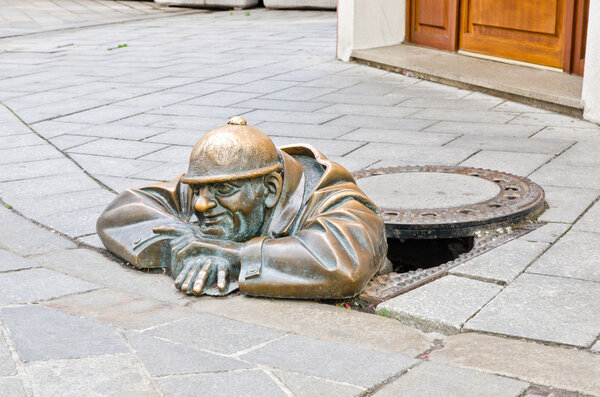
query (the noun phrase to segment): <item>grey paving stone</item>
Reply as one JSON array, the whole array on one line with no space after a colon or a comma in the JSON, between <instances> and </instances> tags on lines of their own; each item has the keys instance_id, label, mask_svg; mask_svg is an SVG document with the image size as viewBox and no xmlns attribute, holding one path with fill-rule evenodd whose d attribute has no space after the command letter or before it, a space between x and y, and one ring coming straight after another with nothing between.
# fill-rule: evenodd
<instances>
[{"instance_id":1,"label":"grey paving stone","mask_svg":"<svg viewBox=\"0 0 600 397\"><path fill-rule=\"evenodd\" d=\"M88 356L119 353L124 353L129 351L127 347L114 328L89 320L83 319L41 306L28 305L15 307L3 308L1 312L6 325L9 330L18 353L23 362L54 359L77 358Z\"/></svg>"},{"instance_id":2,"label":"grey paving stone","mask_svg":"<svg viewBox=\"0 0 600 397\"><path fill-rule=\"evenodd\" d=\"M41 160L28 162L16 163L0 165L0 182L2 182L41 177L72 173L80 170L72 161L64 158L57 158L55 159Z\"/></svg>"},{"instance_id":3,"label":"grey paving stone","mask_svg":"<svg viewBox=\"0 0 600 397\"><path fill-rule=\"evenodd\" d=\"M167 128L131 125L118 121L117 122L99 125L90 126L70 132L70 134L93 137L112 138L117 138L133 140L141 140L169 130Z\"/></svg>"},{"instance_id":4,"label":"grey paving stone","mask_svg":"<svg viewBox=\"0 0 600 397\"><path fill-rule=\"evenodd\" d=\"M292 87L270 94L266 95L261 98L266 99L272 99L289 100L302 101L314 99L333 92L337 90L332 88L310 87L305 87L295 86L297 87ZM316 100L320 102L320 99Z\"/></svg>"},{"instance_id":5,"label":"grey paving stone","mask_svg":"<svg viewBox=\"0 0 600 397\"><path fill-rule=\"evenodd\" d=\"M367 168L376 162L372 159L364 159L344 157L332 156L327 157L333 161L339 164L343 167L350 171L356 171Z\"/></svg>"},{"instance_id":6,"label":"grey paving stone","mask_svg":"<svg viewBox=\"0 0 600 397\"><path fill-rule=\"evenodd\" d=\"M50 270L42 268L38 268L14 272L0 273L0 283L3 293L13 297L21 302L31 302L48 299L75 293L83 292L98 288L96 285Z\"/></svg>"},{"instance_id":7,"label":"grey paving stone","mask_svg":"<svg viewBox=\"0 0 600 397\"><path fill-rule=\"evenodd\" d=\"M354 346L322 341L297 335L288 335L283 338L251 351L241 356L242 359L259 364L272 366L277 368L347 383L366 388L372 387L401 372L417 362L415 359L399 354L374 351ZM347 363L354 363L349 367Z\"/></svg>"},{"instance_id":8,"label":"grey paving stone","mask_svg":"<svg viewBox=\"0 0 600 397\"><path fill-rule=\"evenodd\" d=\"M17 378L0 378L0 389L5 396L16 397L23 397L27 396L27 395L20 380Z\"/></svg>"},{"instance_id":9,"label":"grey paving stone","mask_svg":"<svg viewBox=\"0 0 600 397\"><path fill-rule=\"evenodd\" d=\"M440 98L432 98L423 97L419 98L412 98L402 102L399 106L414 108L430 108L455 109L460 111L483 110L488 110L501 103L504 100L499 98L471 99L464 98L459 100ZM498 109L500 111L509 112L512 110L501 110L495 107L494 110Z\"/></svg>"},{"instance_id":10,"label":"grey paving stone","mask_svg":"<svg viewBox=\"0 0 600 397\"><path fill-rule=\"evenodd\" d=\"M103 124L122 119L142 113L148 109L144 107L122 106L111 104L113 105L102 106L58 118L57 120L65 122L99 124Z\"/></svg>"},{"instance_id":11,"label":"grey paving stone","mask_svg":"<svg viewBox=\"0 0 600 397\"><path fill-rule=\"evenodd\" d=\"M69 149L78 146L82 145L89 142L95 141L99 138L94 137L75 135L64 134L50 139L50 142L58 148L58 149L63 150Z\"/></svg>"},{"instance_id":12,"label":"grey paving stone","mask_svg":"<svg viewBox=\"0 0 600 397\"><path fill-rule=\"evenodd\" d=\"M274 110L254 110L244 114L244 116L250 125L254 125L261 121L281 122L307 124L321 124L338 117L338 114L323 113L315 112L301 112Z\"/></svg>"},{"instance_id":13,"label":"grey paving stone","mask_svg":"<svg viewBox=\"0 0 600 397\"><path fill-rule=\"evenodd\" d=\"M309 376L283 371L278 371L274 374L298 397L310 397L314 396L329 397L334 397L355 396L362 395L365 389L342 383L337 383L330 380L320 379L313 376Z\"/></svg>"},{"instance_id":14,"label":"grey paving stone","mask_svg":"<svg viewBox=\"0 0 600 397\"><path fill-rule=\"evenodd\" d=\"M165 395L189 396L191 397L196 396L200 389L206 396L223 397L237 396L240 397L253 397L257 396L272 397L283 397L287 396L268 375L261 371L256 370L252 371L230 372L224 372L212 374L207 374L176 376L161 378L156 381Z\"/></svg>"},{"instance_id":15,"label":"grey paving stone","mask_svg":"<svg viewBox=\"0 0 600 397\"><path fill-rule=\"evenodd\" d=\"M345 140L330 140L322 139L304 138L300 139L298 138L273 136L271 137L276 146L280 146L302 144L307 144L311 145L327 156L343 156L364 145L364 142L360 142Z\"/></svg>"},{"instance_id":16,"label":"grey paving stone","mask_svg":"<svg viewBox=\"0 0 600 397\"><path fill-rule=\"evenodd\" d=\"M564 233L565 233L570 226L569 224L553 223L550 222L540 227L533 231L528 233L520 238L521 240L530 241L536 241L548 243L553 243Z\"/></svg>"},{"instance_id":17,"label":"grey paving stone","mask_svg":"<svg viewBox=\"0 0 600 397\"><path fill-rule=\"evenodd\" d=\"M463 166L496 170L510 173L521 176L526 176L553 158L551 154L525 153L498 151L482 150L459 165Z\"/></svg>"},{"instance_id":18,"label":"grey paving stone","mask_svg":"<svg viewBox=\"0 0 600 397\"><path fill-rule=\"evenodd\" d=\"M489 332L514 336L529 339L586 347L594 341L600 328L600 318L588 314L600 311L600 284L594 282L524 273L508 286L469 321L465 325L465 330Z\"/></svg>"},{"instance_id":19,"label":"grey paving stone","mask_svg":"<svg viewBox=\"0 0 600 397\"><path fill-rule=\"evenodd\" d=\"M34 124L32 127L36 132L47 139L68 133L74 133L77 131L84 130L92 125L91 124L81 123L73 123L57 121L53 120L48 120L50 121L45 121Z\"/></svg>"},{"instance_id":20,"label":"grey paving stone","mask_svg":"<svg viewBox=\"0 0 600 397\"><path fill-rule=\"evenodd\" d=\"M117 158L83 154L77 154L73 153L71 156L80 166L93 175L106 175L111 176L126 177L160 165L159 162L145 160Z\"/></svg>"},{"instance_id":21,"label":"grey paving stone","mask_svg":"<svg viewBox=\"0 0 600 397\"><path fill-rule=\"evenodd\" d=\"M320 109L317 113L330 113L338 115L355 115L364 116L387 117L396 117L401 118L416 112L418 109L395 106L385 106L365 105L343 104L333 104L333 105Z\"/></svg>"},{"instance_id":22,"label":"grey paving stone","mask_svg":"<svg viewBox=\"0 0 600 397\"><path fill-rule=\"evenodd\" d=\"M191 151L191 147L187 146L170 146L142 157L142 159L148 160L161 161L183 163L187 166L189 159ZM183 167L186 169L188 167Z\"/></svg>"},{"instance_id":23,"label":"grey paving stone","mask_svg":"<svg viewBox=\"0 0 600 397\"><path fill-rule=\"evenodd\" d=\"M192 105L217 106L228 106L235 105L241 102L247 101L260 95L259 93L230 92L228 91L221 91L212 93L184 102L184 103Z\"/></svg>"},{"instance_id":24,"label":"grey paving stone","mask_svg":"<svg viewBox=\"0 0 600 397\"><path fill-rule=\"evenodd\" d=\"M581 166L600 166L600 159L596 155L600 149L600 142L589 141L580 142L572 146L558 157L554 161L558 164Z\"/></svg>"},{"instance_id":25,"label":"grey paving stone","mask_svg":"<svg viewBox=\"0 0 600 397\"><path fill-rule=\"evenodd\" d=\"M130 396L137 395L142 396L159 396L160 394L135 357L130 354L120 354L116 355L106 355L66 360L55 360L26 363L25 370L30 380L34 395L45 396L57 395L64 396Z\"/></svg>"},{"instance_id":26,"label":"grey paving stone","mask_svg":"<svg viewBox=\"0 0 600 397\"><path fill-rule=\"evenodd\" d=\"M78 171L62 175L50 176L0 183L0 196L5 202L18 204L25 200L59 194L97 189L100 186L88 176L78 169Z\"/></svg>"},{"instance_id":27,"label":"grey paving stone","mask_svg":"<svg viewBox=\"0 0 600 397\"><path fill-rule=\"evenodd\" d=\"M35 216L35 220L50 228L56 230L69 236L75 238L86 235L93 234L96 232L96 221L106 207L106 204L98 206L73 210L45 215L39 215ZM29 210L24 208L22 212L28 216L33 216Z\"/></svg>"},{"instance_id":28,"label":"grey paving stone","mask_svg":"<svg viewBox=\"0 0 600 397\"><path fill-rule=\"evenodd\" d=\"M550 111L540 108L538 108L520 103L509 101L504 101L504 102L493 108L493 110L509 112L528 113L551 113Z\"/></svg>"},{"instance_id":29,"label":"grey paving stone","mask_svg":"<svg viewBox=\"0 0 600 397\"><path fill-rule=\"evenodd\" d=\"M29 146L17 148L4 149L0 149L0 164L6 164L39 160L53 159L62 157L62 154L54 148L48 145L37 145L35 146Z\"/></svg>"},{"instance_id":30,"label":"grey paving stone","mask_svg":"<svg viewBox=\"0 0 600 397\"><path fill-rule=\"evenodd\" d=\"M134 351L147 368L152 376L158 376L188 374L195 373L228 371L242 369L253 368L254 366L238 359L230 358L200 350L183 343L175 343L133 332L128 332L126 336ZM181 322L180 326L184 326Z\"/></svg>"},{"instance_id":31,"label":"grey paving stone","mask_svg":"<svg viewBox=\"0 0 600 397\"><path fill-rule=\"evenodd\" d=\"M209 131L209 128L205 131L198 130L180 129L173 129L168 131L151 137L146 139L145 141L150 142L162 143L166 144L177 145L193 146L205 133Z\"/></svg>"},{"instance_id":32,"label":"grey paving stone","mask_svg":"<svg viewBox=\"0 0 600 397\"><path fill-rule=\"evenodd\" d=\"M597 175L597 167L572 166L557 164L550 162L539 169L529 176L533 181L544 186L553 186L574 187L581 188L600 189L600 179Z\"/></svg>"},{"instance_id":33,"label":"grey paving stone","mask_svg":"<svg viewBox=\"0 0 600 397\"><path fill-rule=\"evenodd\" d=\"M521 273L525 270L530 263L548 247L548 244L539 242L532 242L519 239L508 242L501 246L474 258L455 268L450 271L451 274L467 276L483 281L496 283L504 285L510 283Z\"/></svg>"},{"instance_id":34,"label":"grey paving stone","mask_svg":"<svg viewBox=\"0 0 600 397\"><path fill-rule=\"evenodd\" d=\"M351 104L377 105L382 106L392 106L398 104L409 97L404 98L399 96L376 96L359 94L361 95L347 95L334 93L318 97L316 100L320 102L326 102L336 104L340 103Z\"/></svg>"},{"instance_id":35,"label":"grey paving stone","mask_svg":"<svg viewBox=\"0 0 600 397\"><path fill-rule=\"evenodd\" d=\"M0 246L11 249L11 251L24 256L39 254L63 248L74 248L76 245L69 240L33 224L29 221L13 213L3 206L0 206L0 220L2 223L2 228L0 228ZM29 237L25 240L23 236Z\"/></svg>"},{"instance_id":36,"label":"grey paving stone","mask_svg":"<svg viewBox=\"0 0 600 397\"><path fill-rule=\"evenodd\" d=\"M491 136L502 136L526 138L540 130L543 126L510 125L498 123L479 122L455 121L449 121L443 120L423 130L425 132L435 132L456 133L472 135Z\"/></svg>"},{"instance_id":37,"label":"grey paving stone","mask_svg":"<svg viewBox=\"0 0 600 397\"><path fill-rule=\"evenodd\" d=\"M578 141L600 141L600 130L597 128L582 128L560 127L549 126L544 128L533 137L533 139L541 138L544 139L558 139Z\"/></svg>"},{"instance_id":38,"label":"grey paving stone","mask_svg":"<svg viewBox=\"0 0 600 397\"><path fill-rule=\"evenodd\" d=\"M583 216L574 226L574 230L591 232L600 233L600 205L597 201Z\"/></svg>"},{"instance_id":39,"label":"grey paving stone","mask_svg":"<svg viewBox=\"0 0 600 397\"><path fill-rule=\"evenodd\" d=\"M0 377L5 376L12 376L17 374L16 366L12 358L11 353L5 340L3 335L0 332ZM1 380L0 385L1 387Z\"/></svg>"},{"instance_id":40,"label":"grey paving stone","mask_svg":"<svg viewBox=\"0 0 600 397\"><path fill-rule=\"evenodd\" d=\"M339 138L349 140L371 142L381 142L413 145L436 146L440 146L451 141L459 135L449 134L425 133L411 131L393 130L380 130L374 129L360 128L342 136Z\"/></svg>"},{"instance_id":41,"label":"grey paving stone","mask_svg":"<svg viewBox=\"0 0 600 397\"><path fill-rule=\"evenodd\" d=\"M600 363L600 355L577 349L552 346L504 337L499 337L474 333L466 333L445 338L443 342L444 348L431 352L429 359L434 362L496 374L518 379L540 385L550 386L551 388L568 390L585 394L596 394L600 387L600 379L596 376Z\"/></svg>"},{"instance_id":42,"label":"grey paving stone","mask_svg":"<svg viewBox=\"0 0 600 397\"><path fill-rule=\"evenodd\" d=\"M146 298L112 289L98 289L87 293L67 296L42 303L43 305L72 315L84 317L120 327L137 330L142 330L191 316L193 313L184 309L178 305L165 303L157 300Z\"/></svg>"},{"instance_id":43,"label":"grey paving stone","mask_svg":"<svg viewBox=\"0 0 600 397\"><path fill-rule=\"evenodd\" d=\"M592 347L591 350L596 352L600 352L600 341L596 342Z\"/></svg>"},{"instance_id":44,"label":"grey paving stone","mask_svg":"<svg viewBox=\"0 0 600 397\"><path fill-rule=\"evenodd\" d=\"M275 330L246 323L240 322L209 314L199 314L191 318L181 320L151 329L146 334L179 343L184 343L191 346L222 354L232 354L251 347L280 337L283 333Z\"/></svg>"},{"instance_id":45,"label":"grey paving stone","mask_svg":"<svg viewBox=\"0 0 600 397\"><path fill-rule=\"evenodd\" d=\"M461 162L474 153L474 149L438 147L424 147L420 146L370 142L349 154L348 156L354 158L365 158L389 160L392 162L398 162L397 166L407 162L417 165L420 165L429 163L453 165ZM381 167L388 166L387 164Z\"/></svg>"},{"instance_id":46,"label":"grey paving stone","mask_svg":"<svg viewBox=\"0 0 600 397\"><path fill-rule=\"evenodd\" d=\"M448 144L447 147L465 147L491 151L495 150L504 151L517 151L523 153L540 153L556 155L569 147L573 142L558 140L538 140L534 141L530 139L514 137L495 137L483 136L465 135Z\"/></svg>"},{"instance_id":47,"label":"grey paving stone","mask_svg":"<svg viewBox=\"0 0 600 397\"><path fill-rule=\"evenodd\" d=\"M298 83L294 82L279 80L264 79L255 81L244 84L235 84L227 90L238 92L245 92L265 94L271 93L285 89L293 86Z\"/></svg>"},{"instance_id":48,"label":"grey paving stone","mask_svg":"<svg viewBox=\"0 0 600 397\"><path fill-rule=\"evenodd\" d=\"M366 81L338 91L336 93L344 95L374 95L378 96L381 95L385 95L397 90L398 87L388 84L382 83L378 83Z\"/></svg>"},{"instance_id":49,"label":"grey paving stone","mask_svg":"<svg viewBox=\"0 0 600 397\"><path fill-rule=\"evenodd\" d=\"M187 296L173 287L173 279L165 274L158 274L139 271L131 267L125 266L117 258L111 259L95 251L87 249L72 249L68 250L56 250L30 259L50 269L77 277L95 284L167 302L184 304L196 298Z\"/></svg>"},{"instance_id":50,"label":"grey paving stone","mask_svg":"<svg viewBox=\"0 0 600 397\"><path fill-rule=\"evenodd\" d=\"M559 114L533 113L525 113L520 115L510 122L512 124L541 125L563 127L586 128L592 128L597 127L592 123Z\"/></svg>"},{"instance_id":51,"label":"grey paving stone","mask_svg":"<svg viewBox=\"0 0 600 397\"><path fill-rule=\"evenodd\" d=\"M153 143L140 142L117 139L100 138L101 139L85 144L77 146L72 149L67 150L68 153L93 154L94 155L114 157L120 157L130 159L138 158L150 153L157 151L166 147L165 145Z\"/></svg>"},{"instance_id":52,"label":"grey paving stone","mask_svg":"<svg viewBox=\"0 0 600 397\"><path fill-rule=\"evenodd\" d=\"M275 110L294 111L311 112L322 108L329 105L327 103L323 103L311 101L302 101L280 100L271 100L258 98L257 98L242 102L236 104L236 107L241 108L256 109Z\"/></svg>"},{"instance_id":53,"label":"grey paving stone","mask_svg":"<svg viewBox=\"0 0 600 397\"><path fill-rule=\"evenodd\" d=\"M540 217L539 219L543 221L573 223L584 211L600 194L600 190L594 189L571 188L563 187L548 186L544 188L545 193L545 197L549 207Z\"/></svg>"},{"instance_id":54,"label":"grey paving stone","mask_svg":"<svg viewBox=\"0 0 600 397\"><path fill-rule=\"evenodd\" d=\"M77 238L77 241L94 248L103 249L105 248L103 244L97 234L94 234L86 236Z\"/></svg>"},{"instance_id":55,"label":"grey paving stone","mask_svg":"<svg viewBox=\"0 0 600 397\"><path fill-rule=\"evenodd\" d=\"M212 118L206 117L178 116L160 115L155 115L159 117L158 121L154 122L151 126L155 126L169 128L198 130L204 133L223 125L227 122L227 118L221 117L216 117Z\"/></svg>"},{"instance_id":56,"label":"grey paving stone","mask_svg":"<svg viewBox=\"0 0 600 397\"><path fill-rule=\"evenodd\" d=\"M324 124L326 125L341 126L351 126L355 128L359 127L373 129L380 129L397 130L399 127L407 131L419 131L433 124L435 121L424 120L408 119L388 117L367 116L349 115L345 115Z\"/></svg>"},{"instance_id":57,"label":"grey paving stone","mask_svg":"<svg viewBox=\"0 0 600 397\"><path fill-rule=\"evenodd\" d=\"M259 125L259 129L271 136L284 136L305 139L315 138L320 139L333 139L341 136L354 129L355 127L322 125L304 124L300 124L281 122L264 122Z\"/></svg>"},{"instance_id":58,"label":"grey paving stone","mask_svg":"<svg viewBox=\"0 0 600 397\"><path fill-rule=\"evenodd\" d=\"M440 332L444 334L455 334L459 332L467 320L502 290L501 286L467 278L452 276L446 276L431 283L377 305L377 313L384 313L408 325L414 326L428 332Z\"/></svg>"},{"instance_id":59,"label":"grey paving stone","mask_svg":"<svg viewBox=\"0 0 600 397\"><path fill-rule=\"evenodd\" d=\"M237 107L226 107L210 106L194 105L183 103L176 104L152 110L148 113L153 114L176 115L202 117L221 117L227 119L235 115L242 115L250 111L250 109Z\"/></svg>"},{"instance_id":60,"label":"grey paving stone","mask_svg":"<svg viewBox=\"0 0 600 397\"><path fill-rule=\"evenodd\" d=\"M572 278L600 282L600 253L597 248L600 243L600 234L594 233L575 231L571 230L556 243L527 269L527 273L533 273Z\"/></svg>"},{"instance_id":61,"label":"grey paving stone","mask_svg":"<svg viewBox=\"0 0 600 397\"><path fill-rule=\"evenodd\" d=\"M426 362L408 371L398 379L384 387L373 395L377 397L395 396L418 397L477 397L482 396L507 397L518 397L529 387L528 383L508 378L488 374L481 372L442 365L430 362Z\"/></svg>"},{"instance_id":62,"label":"grey paving stone","mask_svg":"<svg viewBox=\"0 0 600 397\"><path fill-rule=\"evenodd\" d=\"M518 115L517 113L501 112L496 112L480 110L471 110L467 112L458 112L453 109L442 109L428 108L414 113L409 116L412 119L437 120L453 121L472 122L499 123L505 123L513 119Z\"/></svg>"},{"instance_id":63,"label":"grey paving stone","mask_svg":"<svg viewBox=\"0 0 600 397\"><path fill-rule=\"evenodd\" d=\"M82 209L89 209L90 214L95 212L92 208L109 204L115 197L114 193L102 188L73 192L46 195L42 201L37 197L20 198L16 206L23 209L22 212L31 217L37 220L41 217L54 214L67 213Z\"/></svg>"},{"instance_id":64,"label":"grey paving stone","mask_svg":"<svg viewBox=\"0 0 600 397\"><path fill-rule=\"evenodd\" d=\"M155 183L158 180L139 179L135 179L122 177L102 176L97 176L98 180L118 193L128 188L133 188L145 186ZM173 174L174 176L177 174Z\"/></svg>"},{"instance_id":65,"label":"grey paving stone","mask_svg":"<svg viewBox=\"0 0 600 397\"><path fill-rule=\"evenodd\" d=\"M25 134L22 134L6 136L0 136L0 147L4 149L23 147L40 145L45 144L45 141L37 135L33 133L29 133Z\"/></svg>"},{"instance_id":66,"label":"grey paving stone","mask_svg":"<svg viewBox=\"0 0 600 397\"><path fill-rule=\"evenodd\" d=\"M19 256L13 254L6 250L0 249L0 272L11 271L25 269L38 266L36 264L26 259Z\"/></svg>"}]
</instances>

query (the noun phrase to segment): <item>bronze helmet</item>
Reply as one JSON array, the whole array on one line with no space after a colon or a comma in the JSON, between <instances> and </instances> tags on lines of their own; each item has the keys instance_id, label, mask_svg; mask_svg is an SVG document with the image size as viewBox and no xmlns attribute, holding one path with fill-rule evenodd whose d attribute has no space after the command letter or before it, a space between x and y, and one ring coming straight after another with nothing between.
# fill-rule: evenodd
<instances>
[{"instance_id":1,"label":"bronze helmet","mask_svg":"<svg viewBox=\"0 0 600 397\"><path fill-rule=\"evenodd\" d=\"M284 167L279 159L278 151L274 144L266 134L254 127L246 125L246 121L241 116L236 116L229 119L228 124L210 131L201 138L192 150L187 173L181 178L181 182L188 184L201 184L251 178L267 174L273 171L280 171Z\"/></svg>"}]
</instances>

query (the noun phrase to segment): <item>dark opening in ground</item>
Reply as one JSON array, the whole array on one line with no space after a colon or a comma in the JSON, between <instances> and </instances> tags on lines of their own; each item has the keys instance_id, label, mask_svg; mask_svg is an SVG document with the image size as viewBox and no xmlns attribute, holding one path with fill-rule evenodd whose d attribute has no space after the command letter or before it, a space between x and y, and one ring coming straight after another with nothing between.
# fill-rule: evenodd
<instances>
[{"instance_id":1,"label":"dark opening in ground","mask_svg":"<svg viewBox=\"0 0 600 397\"><path fill-rule=\"evenodd\" d=\"M423 269L434 267L455 259L460 255L469 251L474 247L474 237L467 237L440 239L413 239L401 240L392 238L388 238L388 258L392 263L394 272L399 273L404 273L412 270Z\"/></svg>"}]
</instances>

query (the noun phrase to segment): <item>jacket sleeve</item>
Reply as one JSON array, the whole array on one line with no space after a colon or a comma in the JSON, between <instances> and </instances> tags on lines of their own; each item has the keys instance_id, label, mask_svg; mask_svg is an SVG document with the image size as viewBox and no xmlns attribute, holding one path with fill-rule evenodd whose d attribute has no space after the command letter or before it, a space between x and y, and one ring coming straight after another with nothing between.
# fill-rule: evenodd
<instances>
[{"instance_id":1,"label":"jacket sleeve","mask_svg":"<svg viewBox=\"0 0 600 397\"><path fill-rule=\"evenodd\" d=\"M170 246L169 241L174 237L166 235L153 233L153 228L160 226L191 226L183 220L189 220L192 213L190 205L191 193L187 186L180 183L178 178L173 181L152 185L138 189L128 189L119 194L100 216L97 222L97 232L104 245L114 254L139 268L148 268L163 267L169 262L170 254Z\"/></svg>"},{"instance_id":2,"label":"jacket sleeve","mask_svg":"<svg viewBox=\"0 0 600 397\"><path fill-rule=\"evenodd\" d=\"M243 248L241 270L239 280L240 290L248 294L276 297L305 298L342 298L351 297L361 292L365 285L380 268L384 261L387 251L384 223L375 206L356 189L339 190L339 185L331 188L337 193L323 196L296 233L290 236L278 238L261 237L250 240Z\"/></svg>"}]
</instances>

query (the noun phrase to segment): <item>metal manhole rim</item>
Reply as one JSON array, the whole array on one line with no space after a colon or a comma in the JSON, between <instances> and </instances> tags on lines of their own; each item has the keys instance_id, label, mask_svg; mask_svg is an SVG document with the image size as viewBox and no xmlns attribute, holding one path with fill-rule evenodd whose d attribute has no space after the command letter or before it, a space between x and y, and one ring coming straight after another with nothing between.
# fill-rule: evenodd
<instances>
[{"instance_id":1,"label":"metal manhole rim","mask_svg":"<svg viewBox=\"0 0 600 397\"><path fill-rule=\"evenodd\" d=\"M435 165L421 166L417 165L380 168L357 171L352 174L356 179L387 174L415 172L430 172L455 174L478 177L491 182L499 186L500 192L493 198L476 203L460 206L441 208L428 208L412 209L390 208L380 207L382 215L389 235L401 238L421 237L432 238L444 236L471 235L475 229L488 225L492 227L508 223L516 222L539 215L543 210L545 197L543 189L528 178L490 169L457 166Z\"/></svg>"}]
</instances>

